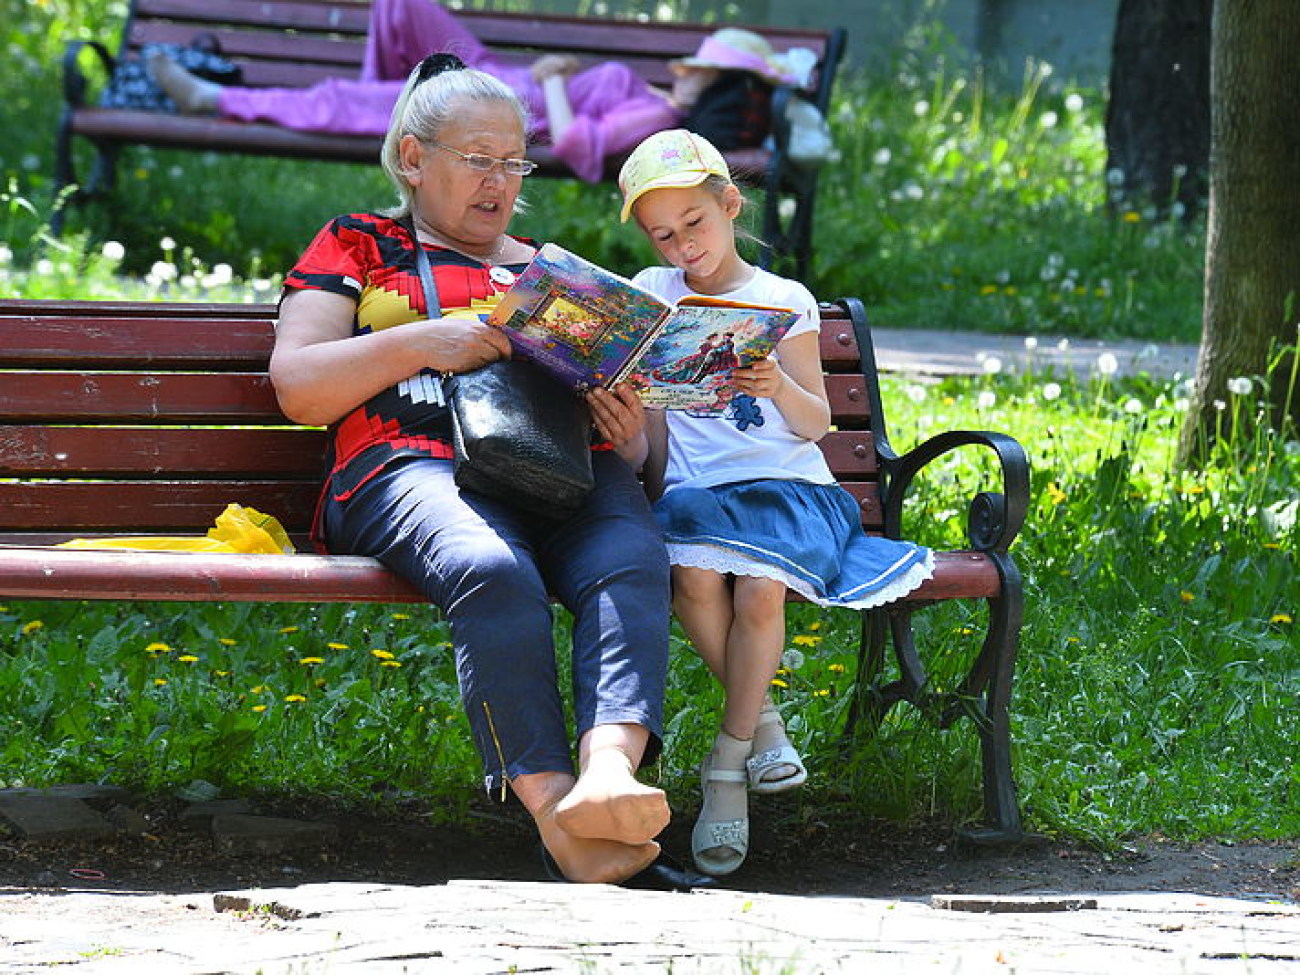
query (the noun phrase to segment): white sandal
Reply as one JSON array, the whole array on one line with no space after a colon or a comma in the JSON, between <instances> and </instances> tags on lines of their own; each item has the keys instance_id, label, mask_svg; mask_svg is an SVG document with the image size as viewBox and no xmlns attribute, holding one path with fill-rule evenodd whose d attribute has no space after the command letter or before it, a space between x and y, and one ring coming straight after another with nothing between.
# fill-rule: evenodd
<instances>
[{"instance_id":1,"label":"white sandal","mask_svg":"<svg viewBox=\"0 0 1300 975\"><path fill-rule=\"evenodd\" d=\"M728 875L740 867L747 856L749 840L749 817L724 821L708 821L709 782L747 783L749 774L743 770L712 769L710 755L705 757L701 767L701 779L705 797L705 801L692 833L692 852L696 866L703 872L712 876Z\"/></svg>"},{"instance_id":2,"label":"white sandal","mask_svg":"<svg viewBox=\"0 0 1300 975\"><path fill-rule=\"evenodd\" d=\"M786 737L783 723L775 708L765 707L760 714L758 724L759 728L775 724L781 727L782 745L751 755L746 762L749 786L755 794L775 794L799 787L806 782L808 773L802 759ZM783 769L794 770L780 777L772 777L772 773Z\"/></svg>"}]
</instances>

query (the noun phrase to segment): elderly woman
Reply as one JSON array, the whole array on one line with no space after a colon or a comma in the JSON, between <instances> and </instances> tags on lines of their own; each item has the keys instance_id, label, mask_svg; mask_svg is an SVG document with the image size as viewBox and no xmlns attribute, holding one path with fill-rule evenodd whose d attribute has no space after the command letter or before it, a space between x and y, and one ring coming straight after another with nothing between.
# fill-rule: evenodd
<instances>
[{"instance_id":1,"label":"elderly woman","mask_svg":"<svg viewBox=\"0 0 1300 975\"><path fill-rule=\"evenodd\" d=\"M634 472L645 456L644 416L637 397L627 388L592 391L589 402L601 449L591 452L597 487L576 516L550 523L483 496L461 491L453 481L450 421L438 379L509 356L509 342L479 317L536 251L533 242L506 233L529 163L525 159L526 113L509 87L449 56L433 55L412 72L393 112L381 159L403 202L394 212L340 216L322 230L286 278L270 375L287 417L331 428L330 467L317 518L318 541L331 552L372 555L419 586L450 620L463 701L491 793L513 792L532 816L551 865L568 880L685 888L694 879L664 857L655 839L670 819L666 795L636 779L636 771L659 752L668 640L668 569L664 546ZM572 663L579 775L557 683L549 593L573 613ZM416 247L427 253L441 306L429 308L417 274Z\"/></svg>"}]
</instances>

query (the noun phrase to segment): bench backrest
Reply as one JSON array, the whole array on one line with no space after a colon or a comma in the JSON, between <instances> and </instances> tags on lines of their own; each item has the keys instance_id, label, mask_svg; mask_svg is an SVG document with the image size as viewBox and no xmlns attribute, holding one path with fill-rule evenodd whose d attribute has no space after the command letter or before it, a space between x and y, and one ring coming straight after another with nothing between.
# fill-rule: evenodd
<instances>
[{"instance_id":1,"label":"bench backrest","mask_svg":"<svg viewBox=\"0 0 1300 975\"><path fill-rule=\"evenodd\" d=\"M133 0L120 55L128 55L148 43L188 44L199 34L213 34L224 55L240 66L246 86L306 87L328 77L356 77L360 71L370 3L343 0ZM506 59L529 63L542 53L562 51L574 54L585 64L616 59L627 64L653 85L671 85L668 61L693 53L716 25L647 23L583 17L464 10L456 12L459 20L490 49ZM779 53L798 46L811 50L827 69L814 78L810 88L817 96L829 92L833 74L842 52L843 31L762 27L761 31Z\"/></svg>"},{"instance_id":2,"label":"bench backrest","mask_svg":"<svg viewBox=\"0 0 1300 975\"><path fill-rule=\"evenodd\" d=\"M267 374L276 310L270 305L0 300L0 543L43 544L78 536L169 533L202 535L228 503L235 502L276 516L303 545L320 487L325 432L293 425L282 416ZM854 320L841 305L823 305L821 347L836 430L821 442L833 472L860 502L868 531L881 529L870 414L879 408L873 359L860 360Z\"/></svg>"}]
</instances>

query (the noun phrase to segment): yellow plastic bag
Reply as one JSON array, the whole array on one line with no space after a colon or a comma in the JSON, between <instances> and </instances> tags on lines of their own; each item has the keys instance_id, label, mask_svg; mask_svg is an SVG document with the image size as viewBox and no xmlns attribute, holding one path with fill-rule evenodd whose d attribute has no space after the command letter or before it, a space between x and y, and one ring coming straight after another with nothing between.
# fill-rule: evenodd
<instances>
[{"instance_id":1,"label":"yellow plastic bag","mask_svg":"<svg viewBox=\"0 0 1300 975\"><path fill-rule=\"evenodd\" d=\"M152 536L90 538L72 539L57 546L78 549L118 549L215 553L232 553L293 554L295 547L278 520L255 509L232 503L217 518L214 526L203 537Z\"/></svg>"}]
</instances>

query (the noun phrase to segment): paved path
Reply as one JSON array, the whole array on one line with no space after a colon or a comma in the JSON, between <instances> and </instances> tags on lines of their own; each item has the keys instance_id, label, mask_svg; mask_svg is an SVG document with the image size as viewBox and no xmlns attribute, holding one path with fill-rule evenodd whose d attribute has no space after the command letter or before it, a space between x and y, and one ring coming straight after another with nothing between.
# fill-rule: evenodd
<instances>
[{"instance_id":1,"label":"paved path","mask_svg":"<svg viewBox=\"0 0 1300 975\"><path fill-rule=\"evenodd\" d=\"M443 886L409 887L343 883L200 895L0 889L0 973L193 974L288 975L387 973L662 973L736 973L740 975L807 975L826 972L915 973L1126 973L1195 975L1293 973L1300 967L1300 906L1174 893L1103 893L954 899L956 910L940 898L891 899L808 897L717 891L678 894L521 882L454 881Z\"/></svg>"},{"instance_id":2,"label":"paved path","mask_svg":"<svg viewBox=\"0 0 1300 975\"><path fill-rule=\"evenodd\" d=\"M922 376L971 375L984 373L988 357L996 357L1005 371L1065 374L1068 370L1084 377L1096 373L1100 356L1108 354L1115 358L1116 376L1130 376L1146 373L1159 378L1192 377L1195 372L1197 347L1192 345L1163 345L1132 341L1103 342L1094 340L1043 338L1008 336L920 329L872 329L878 364L882 370Z\"/></svg>"}]
</instances>

